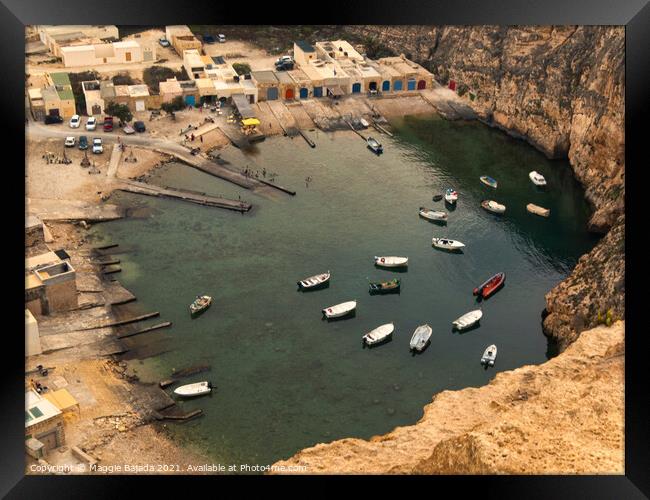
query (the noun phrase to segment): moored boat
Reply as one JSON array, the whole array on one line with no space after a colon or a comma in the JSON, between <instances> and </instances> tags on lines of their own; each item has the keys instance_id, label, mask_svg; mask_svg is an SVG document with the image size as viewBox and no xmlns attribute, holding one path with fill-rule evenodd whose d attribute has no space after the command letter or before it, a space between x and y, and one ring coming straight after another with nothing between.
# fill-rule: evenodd
<instances>
[{"instance_id":1,"label":"moored boat","mask_svg":"<svg viewBox=\"0 0 650 500\"><path fill-rule=\"evenodd\" d=\"M448 188L445 193L444 197L446 202L450 204L455 204L458 198L458 194L454 189L450 188Z\"/></svg>"},{"instance_id":2,"label":"moored boat","mask_svg":"<svg viewBox=\"0 0 650 500\"><path fill-rule=\"evenodd\" d=\"M425 208L426 207L420 207L419 214L422 217L428 220L436 222L446 222L448 216L446 212L442 211L437 211Z\"/></svg>"},{"instance_id":3,"label":"moored boat","mask_svg":"<svg viewBox=\"0 0 650 500\"><path fill-rule=\"evenodd\" d=\"M374 152L378 154L383 152L383 147L380 142L370 136L366 139L368 147L369 148Z\"/></svg>"},{"instance_id":4,"label":"moored boat","mask_svg":"<svg viewBox=\"0 0 650 500\"><path fill-rule=\"evenodd\" d=\"M494 344L487 347L484 352L481 358L481 364L487 366L494 366L497 354L497 348Z\"/></svg>"},{"instance_id":5,"label":"moored boat","mask_svg":"<svg viewBox=\"0 0 650 500\"><path fill-rule=\"evenodd\" d=\"M203 395L211 393L212 388L212 384L208 381L204 381L202 382L194 383L181 386L177 388L172 392L177 395L183 397L194 397Z\"/></svg>"},{"instance_id":6,"label":"moored boat","mask_svg":"<svg viewBox=\"0 0 650 500\"><path fill-rule=\"evenodd\" d=\"M442 200L443 199L443 195L441 194L437 194L432 197L433 202L434 201L437 202Z\"/></svg>"},{"instance_id":7,"label":"moored boat","mask_svg":"<svg viewBox=\"0 0 650 500\"><path fill-rule=\"evenodd\" d=\"M417 327L411 339L410 344L410 349L420 352L425 348L429 341L432 333L432 328L427 324Z\"/></svg>"},{"instance_id":8,"label":"moored boat","mask_svg":"<svg viewBox=\"0 0 650 500\"><path fill-rule=\"evenodd\" d=\"M390 256L375 256L374 261L376 266L386 267L390 268L395 267L404 267L408 266L408 257Z\"/></svg>"},{"instance_id":9,"label":"moored boat","mask_svg":"<svg viewBox=\"0 0 650 500\"><path fill-rule=\"evenodd\" d=\"M304 279L297 282L297 284L300 289L314 289L322 286L328 283L330 279L331 275L329 270L325 273L321 274L312 276Z\"/></svg>"},{"instance_id":10,"label":"moored boat","mask_svg":"<svg viewBox=\"0 0 650 500\"><path fill-rule=\"evenodd\" d=\"M485 175L484 175L480 177L481 182L488 186L496 189L498 185L497 181L493 178L489 176Z\"/></svg>"},{"instance_id":11,"label":"moored boat","mask_svg":"<svg viewBox=\"0 0 650 500\"><path fill-rule=\"evenodd\" d=\"M538 186L545 186L548 184L547 183L543 175L542 175L536 171L532 171L529 173L529 177L534 184Z\"/></svg>"},{"instance_id":12,"label":"moored boat","mask_svg":"<svg viewBox=\"0 0 650 500\"><path fill-rule=\"evenodd\" d=\"M381 282L370 282L369 287L369 291L371 294L376 293L387 293L397 291L399 291L401 283L399 279L395 278L395 279L389 281Z\"/></svg>"},{"instance_id":13,"label":"moored boat","mask_svg":"<svg viewBox=\"0 0 650 500\"><path fill-rule=\"evenodd\" d=\"M200 314L210 307L212 300L211 296L203 295L204 296L199 296L191 303L189 307L191 316L196 316Z\"/></svg>"},{"instance_id":14,"label":"moored boat","mask_svg":"<svg viewBox=\"0 0 650 500\"><path fill-rule=\"evenodd\" d=\"M450 251L458 251L465 247L465 246L462 242L455 240L443 238L437 238L433 237L432 240L432 246L439 249Z\"/></svg>"},{"instance_id":15,"label":"moored boat","mask_svg":"<svg viewBox=\"0 0 650 500\"><path fill-rule=\"evenodd\" d=\"M479 295L483 298L487 298L497 291L502 287L505 282L506 277L504 272L500 272L491 277L478 287L473 290L473 295Z\"/></svg>"},{"instance_id":16,"label":"moored boat","mask_svg":"<svg viewBox=\"0 0 650 500\"><path fill-rule=\"evenodd\" d=\"M390 338L394 330L394 323L389 323L380 326L367 333L362 337L364 342L369 346L378 344L387 340Z\"/></svg>"},{"instance_id":17,"label":"moored boat","mask_svg":"<svg viewBox=\"0 0 650 500\"><path fill-rule=\"evenodd\" d=\"M502 214L506 211L506 206L498 203L493 200L483 200L480 205L487 211L497 214Z\"/></svg>"},{"instance_id":18,"label":"moored boat","mask_svg":"<svg viewBox=\"0 0 650 500\"><path fill-rule=\"evenodd\" d=\"M349 301L343 303L332 306L322 309L322 312L325 317L329 319L342 317L353 312L356 309L357 303L356 301Z\"/></svg>"},{"instance_id":19,"label":"moored boat","mask_svg":"<svg viewBox=\"0 0 650 500\"><path fill-rule=\"evenodd\" d=\"M549 217L550 213L550 209L545 208L531 203L529 203L526 207L527 211L528 211L534 214L545 217Z\"/></svg>"},{"instance_id":20,"label":"moored boat","mask_svg":"<svg viewBox=\"0 0 650 500\"><path fill-rule=\"evenodd\" d=\"M460 331L471 327L480 321L483 315L482 310L478 309L466 313L454 321L452 323L453 327Z\"/></svg>"}]
</instances>

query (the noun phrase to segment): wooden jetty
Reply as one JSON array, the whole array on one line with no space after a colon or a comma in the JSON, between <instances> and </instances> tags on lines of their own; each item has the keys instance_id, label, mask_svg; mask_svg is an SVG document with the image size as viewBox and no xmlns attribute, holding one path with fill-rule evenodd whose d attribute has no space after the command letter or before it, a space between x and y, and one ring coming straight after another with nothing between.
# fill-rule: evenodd
<instances>
[{"instance_id":1,"label":"wooden jetty","mask_svg":"<svg viewBox=\"0 0 650 500\"><path fill-rule=\"evenodd\" d=\"M168 379L162 380L158 383L161 388L165 388L173 384L183 378L200 373L211 370L211 365L197 365L176 371L173 371L172 376Z\"/></svg>"},{"instance_id":2,"label":"wooden jetty","mask_svg":"<svg viewBox=\"0 0 650 500\"><path fill-rule=\"evenodd\" d=\"M155 420L166 420L185 421L194 418L203 414L203 409L197 409L182 415L177 415L165 413L155 412L153 413Z\"/></svg>"},{"instance_id":3,"label":"wooden jetty","mask_svg":"<svg viewBox=\"0 0 650 500\"><path fill-rule=\"evenodd\" d=\"M104 250L118 247L120 245L118 244L108 244L106 245L93 247L93 250Z\"/></svg>"},{"instance_id":4,"label":"wooden jetty","mask_svg":"<svg viewBox=\"0 0 650 500\"><path fill-rule=\"evenodd\" d=\"M74 331L84 331L123 325L140 321L148 319L159 316L161 314L158 312L154 312L141 315L122 320L114 321L102 324L82 328Z\"/></svg>"},{"instance_id":5,"label":"wooden jetty","mask_svg":"<svg viewBox=\"0 0 650 500\"><path fill-rule=\"evenodd\" d=\"M349 126L351 130L361 137L364 141L367 141L367 138L357 130L354 127L351 122L345 119L344 118L345 123Z\"/></svg>"},{"instance_id":6,"label":"wooden jetty","mask_svg":"<svg viewBox=\"0 0 650 500\"><path fill-rule=\"evenodd\" d=\"M374 128L383 133L389 136L389 137L393 137L393 134L384 127L379 124L375 121L373 121L373 124Z\"/></svg>"},{"instance_id":7,"label":"wooden jetty","mask_svg":"<svg viewBox=\"0 0 650 500\"><path fill-rule=\"evenodd\" d=\"M118 189L125 191L152 196L178 199L201 205L208 206L242 212L247 212L253 207L250 203L205 195L193 193L186 190L173 189L168 189L136 181L125 181Z\"/></svg>"},{"instance_id":8,"label":"wooden jetty","mask_svg":"<svg viewBox=\"0 0 650 500\"><path fill-rule=\"evenodd\" d=\"M316 147L316 145L308 136L304 131L299 129L298 132L312 149Z\"/></svg>"},{"instance_id":9,"label":"wooden jetty","mask_svg":"<svg viewBox=\"0 0 650 500\"><path fill-rule=\"evenodd\" d=\"M266 185L276 189L284 192L292 196L296 196L296 191L291 190L282 186L274 184L268 181L260 179L256 179L260 182Z\"/></svg>"},{"instance_id":10,"label":"wooden jetty","mask_svg":"<svg viewBox=\"0 0 650 500\"><path fill-rule=\"evenodd\" d=\"M136 331L123 334L117 335L117 338L120 339L126 338L153 331L171 326L173 322L167 321L166 322L160 323L156 325L142 329Z\"/></svg>"},{"instance_id":11,"label":"wooden jetty","mask_svg":"<svg viewBox=\"0 0 650 500\"><path fill-rule=\"evenodd\" d=\"M106 275L120 272L122 271L121 267L117 266L106 269L105 268L102 272L103 275Z\"/></svg>"}]
</instances>

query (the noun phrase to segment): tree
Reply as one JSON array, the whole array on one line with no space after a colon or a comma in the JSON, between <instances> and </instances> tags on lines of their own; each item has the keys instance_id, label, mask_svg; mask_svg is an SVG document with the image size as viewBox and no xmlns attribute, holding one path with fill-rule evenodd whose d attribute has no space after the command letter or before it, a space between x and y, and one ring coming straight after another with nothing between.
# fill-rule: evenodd
<instances>
[{"instance_id":1,"label":"tree","mask_svg":"<svg viewBox=\"0 0 650 500\"><path fill-rule=\"evenodd\" d=\"M106 113L116 117L123 122L129 122L132 120L133 116L130 110L127 105L113 102L106 107Z\"/></svg>"},{"instance_id":2,"label":"tree","mask_svg":"<svg viewBox=\"0 0 650 500\"><path fill-rule=\"evenodd\" d=\"M182 97L183 96L176 96L172 101L168 102L162 103L161 107L166 113L170 114L175 111L179 111L187 107Z\"/></svg>"},{"instance_id":3,"label":"tree","mask_svg":"<svg viewBox=\"0 0 650 500\"><path fill-rule=\"evenodd\" d=\"M239 75L247 74L251 72L251 68L249 64L245 63L233 63L232 66L235 71Z\"/></svg>"},{"instance_id":4,"label":"tree","mask_svg":"<svg viewBox=\"0 0 650 500\"><path fill-rule=\"evenodd\" d=\"M112 79L114 85L134 85L138 83L127 73L120 73L120 74L113 76Z\"/></svg>"}]
</instances>

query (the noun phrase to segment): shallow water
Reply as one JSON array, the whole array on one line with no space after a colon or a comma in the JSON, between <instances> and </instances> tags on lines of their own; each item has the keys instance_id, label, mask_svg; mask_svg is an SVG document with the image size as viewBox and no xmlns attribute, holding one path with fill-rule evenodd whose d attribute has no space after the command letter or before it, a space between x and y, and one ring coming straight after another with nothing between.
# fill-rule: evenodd
<instances>
[{"instance_id":1,"label":"shallow water","mask_svg":"<svg viewBox=\"0 0 650 500\"><path fill-rule=\"evenodd\" d=\"M210 362L211 372L186 379L187 383L208 378L218 387L211 397L179 403L185 409L204 408L204 416L184 424L168 426L180 440L224 464L270 464L308 446L344 437L367 438L419 420L424 405L440 390L484 385L499 371L542 362L552 350L540 329L545 294L569 273L580 255L590 250L597 240L586 232L588 207L566 161L549 161L530 146L477 123L450 122L433 117L409 118L397 123L394 139L372 132L383 144L386 152L378 157L371 153L359 137L351 133L310 133L318 146L312 150L301 139L271 138L247 153L229 147L221 156L234 165L277 173L276 182L299 191L295 198L280 193L258 196L190 168L173 163L153 174L152 182L244 199L256 205L253 212L245 215L168 200L121 194L113 198L139 207L135 218L98 225L94 228L97 237L131 249L122 256L121 282L137 295L139 309L160 311L162 319L173 321L173 327L140 340L166 339L171 350L160 356L130 363L142 380L155 381L169 376L171 369ZM471 290L497 271L507 272L506 287L481 305L484 315L479 328L462 334L451 332L451 321L477 306ZM444 203L430 199L450 185L459 191L459 201L445 228L417 217L419 206L444 209ZM354 318L329 323L321 319L321 308L355 298L359 305ZM378 325L393 321L396 329L391 342L371 349L362 348L361 336ZM412 356L407 345L414 329L425 322L433 326L432 344L420 355ZM296 292L296 280L330 269L333 274L330 287L307 293ZM369 296L367 280L398 276L402 281L401 294ZM400 274L373 267L373 255L408 255L409 271ZM448 254L430 247L433 235L457 239L467 244L463 254ZM214 305L198 319L190 320L187 306L199 292L214 296ZM486 345L497 343L500 352L495 367L485 371L478 362ZM488 197L508 206L503 218L483 211L478 203ZM552 209L548 220L528 213L524 207L529 201ZM540 191L527 178L533 168L547 177L548 189ZM494 191L478 181L484 173L497 179L500 187Z\"/></svg>"}]
</instances>

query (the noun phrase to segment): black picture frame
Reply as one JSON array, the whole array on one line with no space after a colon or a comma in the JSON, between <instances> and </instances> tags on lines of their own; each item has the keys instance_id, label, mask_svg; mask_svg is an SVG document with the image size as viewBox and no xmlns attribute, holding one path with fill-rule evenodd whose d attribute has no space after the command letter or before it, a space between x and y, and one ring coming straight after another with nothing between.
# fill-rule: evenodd
<instances>
[{"instance_id":1,"label":"black picture frame","mask_svg":"<svg viewBox=\"0 0 650 500\"><path fill-rule=\"evenodd\" d=\"M199 22L205 24L403 24L471 25L486 24L625 25L626 29L626 231L626 326L626 371L625 476L536 476L391 478L375 477L371 481L379 486L397 481L432 488L441 483L454 488L456 494L469 490L486 497L513 498L643 498L650 495L650 465L647 458L650 444L648 401L650 392L645 385L645 354L641 302L647 293L641 281L645 264L642 245L643 188L646 184L647 159L642 156L645 137L643 121L648 115L648 91L650 87L650 5L647 0L606 1L566 0L527 1L499 0L441 2L403 1L328 2L311 9L295 7L289 13L278 4L229 4L198 0L188 3L148 0L70 0L63 2L47 2L43 0L3 0L0 4L0 87L6 152L24 140L24 128L20 118L25 112L24 80L19 77L24 70L24 26L32 24L92 24L97 23L157 25ZM16 498L62 497L81 498L112 496L133 492L135 478L122 476L24 477L23 377L24 363L23 327L19 293L8 293L8 314L18 324L4 327L4 336L12 338L12 347L3 358L4 378L0 416L0 495ZM19 188L7 189L7 185L25 186L19 166L23 155L18 146L18 157L5 163L5 191L2 196L12 210L6 232L11 233L10 257L14 263L24 258L24 229L19 211L24 205L24 191ZM254 482L287 483L303 486L303 493L314 484L311 478L258 478ZM8 264L13 280L9 289L18 288L25 277L19 265ZM192 491L185 485L182 492L196 491L195 482L215 479L232 483L235 478L185 478L181 481L192 481ZM148 477L168 489L171 478ZM364 479L346 477L346 483L360 482Z\"/></svg>"}]
</instances>

